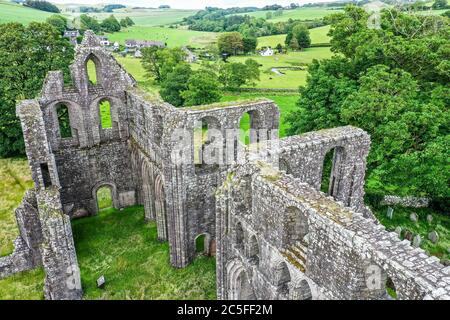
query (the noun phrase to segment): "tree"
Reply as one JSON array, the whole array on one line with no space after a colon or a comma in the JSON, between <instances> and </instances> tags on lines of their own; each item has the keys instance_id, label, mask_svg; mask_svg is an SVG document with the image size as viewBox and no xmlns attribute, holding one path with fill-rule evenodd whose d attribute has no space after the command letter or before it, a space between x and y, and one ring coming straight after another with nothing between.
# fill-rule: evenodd
<instances>
[{"instance_id":1,"label":"tree","mask_svg":"<svg viewBox=\"0 0 450 320\"><path fill-rule=\"evenodd\" d=\"M0 122L0 157L24 155L24 145L20 123L16 115L16 103L22 99L34 99L40 91L48 71L53 70L63 70L66 82L70 82L70 74L68 67L72 61L74 52L71 44L52 26L46 23L31 23L27 26L17 23L1 24L0 33Z\"/></svg>"},{"instance_id":2,"label":"tree","mask_svg":"<svg viewBox=\"0 0 450 320\"><path fill-rule=\"evenodd\" d=\"M101 28L99 23L96 18L88 16L89 15L83 14L81 15L80 16L80 22L81 30L85 31L86 30L91 30L95 33L97 33L101 31Z\"/></svg>"},{"instance_id":3,"label":"tree","mask_svg":"<svg viewBox=\"0 0 450 320\"><path fill-rule=\"evenodd\" d=\"M299 49L300 47L298 41L296 37L291 37L291 39L289 43L289 47L293 50L294 50L294 51Z\"/></svg>"},{"instance_id":4,"label":"tree","mask_svg":"<svg viewBox=\"0 0 450 320\"><path fill-rule=\"evenodd\" d=\"M25 0L24 6L30 7L35 9L43 11L56 13L60 13L60 11L58 7L49 2L42 0L27 0L26 2Z\"/></svg>"},{"instance_id":5,"label":"tree","mask_svg":"<svg viewBox=\"0 0 450 320\"><path fill-rule=\"evenodd\" d=\"M128 26L132 26L136 24L135 23L130 17L126 17L125 20L126 21Z\"/></svg>"},{"instance_id":6,"label":"tree","mask_svg":"<svg viewBox=\"0 0 450 320\"><path fill-rule=\"evenodd\" d=\"M372 142L367 164L367 178L372 181L366 191L393 192L400 195L428 196L443 202L450 197L448 161L448 155L442 150L448 150L450 117L448 110L450 91L449 87L448 38L449 26L444 17L434 16L431 24L429 18L418 15L411 15L394 10L381 11L381 29L370 29L367 25L367 14L362 8L347 6L343 13L335 13L329 19L332 51L339 54L327 60L315 61L310 65L307 85L301 88L298 108L286 118L290 126L288 134L292 134L350 124L364 129L370 134Z\"/></svg>"},{"instance_id":7,"label":"tree","mask_svg":"<svg viewBox=\"0 0 450 320\"><path fill-rule=\"evenodd\" d=\"M226 63L222 63L219 68L219 80L222 85L227 88L238 88L246 84L249 84L256 80L259 80L260 73L259 68L259 64L255 60L251 59L247 59L244 63L234 62Z\"/></svg>"},{"instance_id":8,"label":"tree","mask_svg":"<svg viewBox=\"0 0 450 320\"><path fill-rule=\"evenodd\" d=\"M148 78L152 78L159 83L164 80L168 74L172 72L177 65L181 62L185 60L186 54L184 51L179 48L166 48L151 47L142 49L142 57L141 62Z\"/></svg>"},{"instance_id":9,"label":"tree","mask_svg":"<svg viewBox=\"0 0 450 320\"><path fill-rule=\"evenodd\" d=\"M298 45L300 49L308 48L310 46L311 42L311 41L308 28L303 24L298 24L293 27L292 31L293 37L297 39Z\"/></svg>"},{"instance_id":10,"label":"tree","mask_svg":"<svg viewBox=\"0 0 450 320\"><path fill-rule=\"evenodd\" d=\"M111 16L103 20L101 24L100 25L102 30L106 32L111 32L109 33L117 32L121 30L121 26L117 19L113 16L115 15L111 15Z\"/></svg>"},{"instance_id":11,"label":"tree","mask_svg":"<svg viewBox=\"0 0 450 320\"><path fill-rule=\"evenodd\" d=\"M271 11L268 11L266 14L266 19L269 20L273 18L273 15Z\"/></svg>"},{"instance_id":12,"label":"tree","mask_svg":"<svg viewBox=\"0 0 450 320\"><path fill-rule=\"evenodd\" d=\"M128 27L128 21L127 23L126 19L121 19L120 22L121 27L125 28Z\"/></svg>"},{"instance_id":13,"label":"tree","mask_svg":"<svg viewBox=\"0 0 450 320\"><path fill-rule=\"evenodd\" d=\"M276 47L276 49L278 53L282 53L283 51L283 47L279 42Z\"/></svg>"},{"instance_id":14,"label":"tree","mask_svg":"<svg viewBox=\"0 0 450 320\"><path fill-rule=\"evenodd\" d=\"M447 9L448 8L447 1L448 0L435 0L432 6L432 7L434 10L438 10Z\"/></svg>"},{"instance_id":15,"label":"tree","mask_svg":"<svg viewBox=\"0 0 450 320\"><path fill-rule=\"evenodd\" d=\"M181 96L182 92L188 90L188 82L192 72L190 65L184 62L177 64L173 71L167 74L166 78L161 84L160 96L167 102L177 107L183 106L186 100Z\"/></svg>"},{"instance_id":16,"label":"tree","mask_svg":"<svg viewBox=\"0 0 450 320\"><path fill-rule=\"evenodd\" d=\"M185 101L185 106L192 106L196 105L209 104L215 102L220 101L222 94L219 88L220 84L215 73L213 71L206 69L198 69L190 78L187 84L188 89L182 92L181 95Z\"/></svg>"},{"instance_id":17,"label":"tree","mask_svg":"<svg viewBox=\"0 0 450 320\"><path fill-rule=\"evenodd\" d=\"M67 19L61 15L55 14L46 19L46 22L51 25L55 27L62 35L66 29L67 31Z\"/></svg>"},{"instance_id":18,"label":"tree","mask_svg":"<svg viewBox=\"0 0 450 320\"><path fill-rule=\"evenodd\" d=\"M239 52L243 50L243 42L242 35L238 32L228 32L220 35L218 39L218 48L221 54L233 55L237 55Z\"/></svg>"},{"instance_id":19,"label":"tree","mask_svg":"<svg viewBox=\"0 0 450 320\"><path fill-rule=\"evenodd\" d=\"M243 43L243 51L244 53L248 53L255 52L255 51L257 47L258 41L256 37L252 37L248 36L250 37L244 37L242 41Z\"/></svg>"}]
</instances>

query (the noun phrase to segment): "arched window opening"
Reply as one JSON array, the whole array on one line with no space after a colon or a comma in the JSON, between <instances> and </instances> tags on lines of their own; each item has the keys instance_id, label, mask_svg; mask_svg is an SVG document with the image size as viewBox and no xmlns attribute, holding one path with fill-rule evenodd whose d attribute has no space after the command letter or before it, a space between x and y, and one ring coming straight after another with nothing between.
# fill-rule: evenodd
<instances>
[{"instance_id":1,"label":"arched window opening","mask_svg":"<svg viewBox=\"0 0 450 320\"><path fill-rule=\"evenodd\" d=\"M285 221L284 236L285 234L284 245L287 247L294 245L298 242L305 246L309 245L307 236L309 232L308 218L304 212L299 209L295 207L286 207Z\"/></svg>"},{"instance_id":2,"label":"arched window opening","mask_svg":"<svg viewBox=\"0 0 450 320\"><path fill-rule=\"evenodd\" d=\"M101 84L101 80L100 66L100 62L97 57L96 57L92 54L91 54L86 61L85 67L86 69L86 75L88 82L89 85L96 85Z\"/></svg>"},{"instance_id":3,"label":"arched window opening","mask_svg":"<svg viewBox=\"0 0 450 320\"><path fill-rule=\"evenodd\" d=\"M389 276L386 280L385 286L387 295L392 299L397 299L397 291L394 283L390 277Z\"/></svg>"},{"instance_id":4,"label":"arched window opening","mask_svg":"<svg viewBox=\"0 0 450 320\"><path fill-rule=\"evenodd\" d=\"M276 285L278 286L280 294L285 295L283 296L288 296L289 292L289 284L291 280L289 270L285 262L281 262L277 267L275 273L276 279Z\"/></svg>"},{"instance_id":5,"label":"arched window opening","mask_svg":"<svg viewBox=\"0 0 450 320\"><path fill-rule=\"evenodd\" d=\"M249 242L248 254L249 260L253 263L257 265L259 265L260 254L259 245L257 239L255 235L252 235Z\"/></svg>"},{"instance_id":6,"label":"arched window opening","mask_svg":"<svg viewBox=\"0 0 450 320\"><path fill-rule=\"evenodd\" d=\"M97 204L98 210L99 212L113 207L113 203L112 188L109 186L103 186L98 189L96 193L97 197Z\"/></svg>"},{"instance_id":7,"label":"arched window opening","mask_svg":"<svg viewBox=\"0 0 450 320\"><path fill-rule=\"evenodd\" d=\"M99 103L100 122L103 129L108 129L112 128L111 106L111 103L106 99L102 99Z\"/></svg>"},{"instance_id":8,"label":"arched window opening","mask_svg":"<svg viewBox=\"0 0 450 320\"><path fill-rule=\"evenodd\" d=\"M221 159L221 152L223 152L222 148L215 148L212 144L217 142L216 139L220 137L215 136L215 130L220 130L220 124L218 120L212 117L205 117L199 120L194 130L194 161L196 173L213 172L218 169Z\"/></svg>"},{"instance_id":9,"label":"arched window opening","mask_svg":"<svg viewBox=\"0 0 450 320\"><path fill-rule=\"evenodd\" d=\"M166 210L166 198L165 194L164 185L161 175L157 175L155 179L155 213L157 225L158 237L159 241L166 241L168 238L168 232Z\"/></svg>"},{"instance_id":10,"label":"arched window opening","mask_svg":"<svg viewBox=\"0 0 450 320\"><path fill-rule=\"evenodd\" d=\"M245 145L249 145L250 143L250 130L251 128L250 123L251 117L250 119L250 115L247 111L246 113L244 113L240 119L240 135L239 139L241 143Z\"/></svg>"},{"instance_id":11,"label":"arched window opening","mask_svg":"<svg viewBox=\"0 0 450 320\"><path fill-rule=\"evenodd\" d=\"M72 130L70 122L69 110L66 104L58 104L56 107L57 116L58 120L60 136L62 138L72 138Z\"/></svg>"},{"instance_id":12,"label":"arched window opening","mask_svg":"<svg viewBox=\"0 0 450 320\"><path fill-rule=\"evenodd\" d=\"M242 226L240 222L237 222L235 228L235 239L236 247L240 249L243 249L244 239L244 234Z\"/></svg>"},{"instance_id":13,"label":"arched window opening","mask_svg":"<svg viewBox=\"0 0 450 320\"><path fill-rule=\"evenodd\" d=\"M337 178L339 174L339 164L343 155L343 147L337 147L332 149L327 152L324 158L322 169L322 173L320 189L322 192L326 193L331 196L335 196L337 193L338 184L339 182Z\"/></svg>"}]
</instances>

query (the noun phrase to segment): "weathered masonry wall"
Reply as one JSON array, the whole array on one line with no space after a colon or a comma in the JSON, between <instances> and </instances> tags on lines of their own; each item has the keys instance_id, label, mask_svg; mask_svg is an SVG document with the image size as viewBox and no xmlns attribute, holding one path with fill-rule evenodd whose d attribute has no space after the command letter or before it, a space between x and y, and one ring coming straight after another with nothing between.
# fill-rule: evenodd
<instances>
[{"instance_id":1,"label":"weathered masonry wall","mask_svg":"<svg viewBox=\"0 0 450 320\"><path fill-rule=\"evenodd\" d=\"M182 268L196 257L196 241L203 238L205 254L217 256L217 295L222 299L375 299L387 297L384 288L367 290L367 266L378 265L384 278L390 277L401 299L449 299L449 271L419 249L413 249L380 227L363 203L365 161L371 140L364 131L351 127L336 128L278 140L279 109L270 99L184 108L176 108L137 88L135 81L100 44L96 36L87 30L71 67L72 86L65 86L61 71L49 72L39 99L22 101L17 108L24 135L26 151L35 187L27 192L15 214L20 233L11 256L0 258L0 277L42 266L46 272L45 299L79 299L83 296L70 219L97 214L97 190L105 186L110 188L115 209L141 203L146 211L142 221L156 221L159 241L169 241L171 266ZM325 155L335 149L328 196L319 192ZM239 140L240 121L247 113L250 120L250 147L245 147ZM271 159L281 159L267 164L256 147L268 146ZM96 79L88 78L88 62L92 62L96 71ZM69 121L68 128L64 127L60 117L66 112ZM109 113L110 122L105 124L102 112Z\"/></svg>"},{"instance_id":2,"label":"weathered masonry wall","mask_svg":"<svg viewBox=\"0 0 450 320\"><path fill-rule=\"evenodd\" d=\"M276 170L261 162L256 162L230 170L227 180L219 190L217 204L218 256L217 269L218 297L222 299L248 298L271 299L387 299L385 284L388 278L394 285L399 299L449 299L450 269L440 264L437 258L427 256L422 249L412 247L408 241L401 241L395 233L389 233L380 225L338 202L295 177Z\"/></svg>"}]
</instances>

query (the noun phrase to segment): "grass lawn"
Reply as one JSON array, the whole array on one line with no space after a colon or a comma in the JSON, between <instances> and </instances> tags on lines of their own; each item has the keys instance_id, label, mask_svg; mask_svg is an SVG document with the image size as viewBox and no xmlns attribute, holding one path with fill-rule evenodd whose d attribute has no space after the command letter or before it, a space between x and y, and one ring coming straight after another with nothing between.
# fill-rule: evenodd
<instances>
[{"instance_id":1,"label":"grass lawn","mask_svg":"<svg viewBox=\"0 0 450 320\"><path fill-rule=\"evenodd\" d=\"M183 29L176 29L156 27L132 26L134 27L127 28L115 33L107 34L109 40L113 42L116 41L123 45L127 39L148 40L154 40L166 42L169 47L185 46L188 45L195 47L203 47L214 42L218 34L210 32L202 32Z\"/></svg>"},{"instance_id":2,"label":"grass lawn","mask_svg":"<svg viewBox=\"0 0 450 320\"><path fill-rule=\"evenodd\" d=\"M328 25L316 28L310 29L309 28L311 40L311 44L326 43L330 43L330 37L326 36L330 29L330 25ZM278 44L285 45L286 34L280 34L282 35L277 35L261 37L258 38L258 47L271 46L269 47L275 48Z\"/></svg>"},{"instance_id":3,"label":"grass lawn","mask_svg":"<svg viewBox=\"0 0 450 320\"><path fill-rule=\"evenodd\" d=\"M256 85L257 88L288 88L290 89L305 85L308 72L305 67L311 63L313 59L323 59L331 57L332 53L329 47L321 47L317 48L310 48L297 52L289 52L286 54L277 54L273 56L263 57L259 55L231 57L230 61L244 62L246 59L251 58L257 61L260 65L260 69L261 73L260 80ZM299 67L304 66L304 70L292 69L285 69L283 68L295 67ZM271 70L273 68L282 68L277 70L284 74L277 74Z\"/></svg>"},{"instance_id":4,"label":"grass lawn","mask_svg":"<svg viewBox=\"0 0 450 320\"><path fill-rule=\"evenodd\" d=\"M52 13L45 12L40 10L34 9L17 4L4 0L0 0L0 23L15 22L19 22L25 24L35 21L40 22L45 21L46 18L52 15Z\"/></svg>"},{"instance_id":5,"label":"grass lawn","mask_svg":"<svg viewBox=\"0 0 450 320\"><path fill-rule=\"evenodd\" d=\"M184 18L195 14L198 10L170 9L161 10L159 9L134 9L127 7L128 8L118 9L111 13L89 13L89 15L95 17L99 20L102 20L108 17L112 14L119 20L126 17L129 17L135 22L136 26L161 26L181 22ZM82 13L71 13L72 16L78 17Z\"/></svg>"},{"instance_id":6,"label":"grass lawn","mask_svg":"<svg viewBox=\"0 0 450 320\"><path fill-rule=\"evenodd\" d=\"M341 11L342 10L334 10L331 8L311 7L313 8L300 8L292 10L283 10L283 14L281 16L270 19L268 21L275 23L275 22L286 21L290 19L305 20L310 20L322 18L327 15ZM274 13L274 11L257 11L256 12L244 13L238 15L247 15L252 16L258 18L266 18L267 12L271 12Z\"/></svg>"}]
</instances>

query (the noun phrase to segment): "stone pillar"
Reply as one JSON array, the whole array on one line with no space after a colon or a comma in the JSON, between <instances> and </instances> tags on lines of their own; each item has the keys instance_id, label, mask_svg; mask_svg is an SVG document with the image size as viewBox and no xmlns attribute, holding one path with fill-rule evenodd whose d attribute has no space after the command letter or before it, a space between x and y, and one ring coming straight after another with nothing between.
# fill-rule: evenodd
<instances>
[{"instance_id":1,"label":"stone pillar","mask_svg":"<svg viewBox=\"0 0 450 320\"><path fill-rule=\"evenodd\" d=\"M37 199L39 211L39 216L42 228L43 240L41 246L41 250L43 265L46 273L45 284L45 298L49 300L77 300L82 298L81 281L72 233L71 225L69 216L65 215L62 210L59 191L54 187L37 192Z\"/></svg>"}]
</instances>

